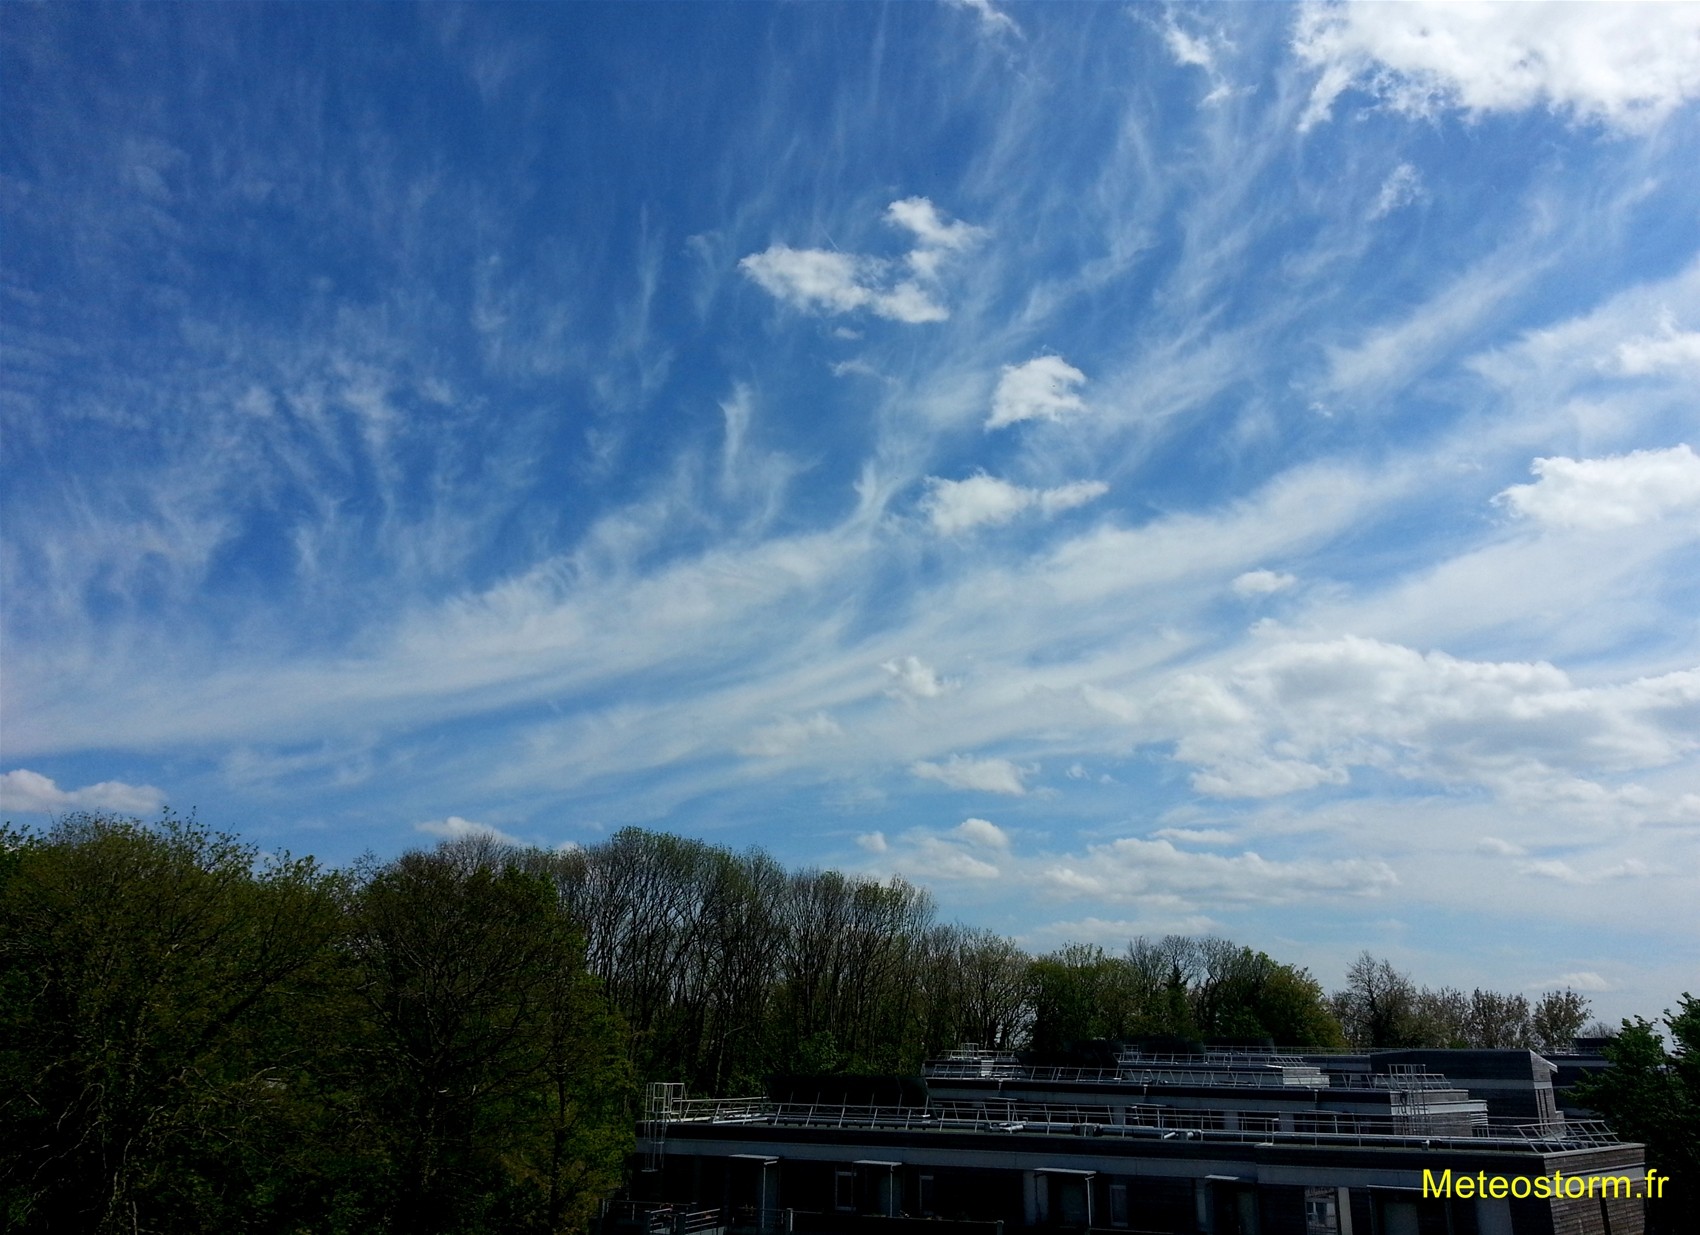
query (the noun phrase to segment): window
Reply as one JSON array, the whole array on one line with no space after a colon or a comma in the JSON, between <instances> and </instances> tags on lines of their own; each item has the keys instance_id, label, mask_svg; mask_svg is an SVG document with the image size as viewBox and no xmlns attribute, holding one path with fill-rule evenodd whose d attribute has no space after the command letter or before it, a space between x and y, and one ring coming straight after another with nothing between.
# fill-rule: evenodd
<instances>
[{"instance_id":1,"label":"window","mask_svg":"<svg viewBox=\"0 0 1700 1235\"><path fill-rule=\"evenodd\" d=\"M1305 1211L1306 1235L1334 1235L1339 1229L1337 1214L1337 1200L1334 1190L1330 1188L1308 1188L1306 1192Z\"/></svg>"},{"instance_id":2,"label":"window","mask_svg":"<svg viewBox=\"0 0 1700 1235\"><path fill-rule=\"evenodd\" d=\"M856 1174L854 1170L842 1169L835 1172L834 1205L839 1212L854 1212L856 1208L855 1198L856 1192L855 1186Z\"/></svg>"},{"instance_id":3,"label":"window","mask_svg":"<svg viewBox=\"0 0 1700 1235\"><path fill-rule=\"evenodd\" d=\"M934 1175L924 1174L919 1177L918 1206L921 1216L926 1217L934 1216L936 1209L936 1197Z\"/></svg>"},{"instance_id":4,"label":"window","mask_svg":"<svg viewBox=\"0 0 1700 1235\"><path fill-rule=\"evenodd\" d=\"M1129 1224L1128 1188L1126 1184L1110 1184L1109 1191L1110 1223L1112 1227L1126 1228Z\"/></svg>"}]
</instances>

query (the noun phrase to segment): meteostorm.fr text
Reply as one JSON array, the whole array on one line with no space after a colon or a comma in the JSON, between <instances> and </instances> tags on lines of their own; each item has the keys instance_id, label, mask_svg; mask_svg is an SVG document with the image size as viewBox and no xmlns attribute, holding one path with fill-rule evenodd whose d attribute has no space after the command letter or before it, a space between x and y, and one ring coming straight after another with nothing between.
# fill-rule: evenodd
<instances>
[{"instance_id":1,"label":"meteostorm.fr text","mask_svg":"<svg viewBox=\"0 0 1700 1235\"><path fill-rule=\"evenodd\" d=\"M1660 1199L1669 1177L1649 1168L1641 1181L1630 1175L1566 1175L1560 1170L1548 1175L1491 1175L1486 1172L1455 1175L1450 1168L1439 1173L1424 1168L1422 1190L1424 1198L1557 1199L1599 1198Z\"/></svg>"}]
</instances>

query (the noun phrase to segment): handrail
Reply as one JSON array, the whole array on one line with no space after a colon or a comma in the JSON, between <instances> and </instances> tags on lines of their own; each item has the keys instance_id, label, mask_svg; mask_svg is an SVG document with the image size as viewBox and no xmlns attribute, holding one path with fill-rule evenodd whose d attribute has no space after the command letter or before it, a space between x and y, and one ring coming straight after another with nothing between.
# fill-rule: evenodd
<instances>
[{"instance_id":1,"label":"handrail","mask_svg":"<svg viewBox=\"0 0 1700 1235\"><path fill-rule=\"evenodd\" d=\"M1622 1144L1602 1120L1565 1120L1531 1123L1492 1119L1475 1112L1448 1114L1360 1114L1312 1109L1294 1112L1259 1110L1196 1110L1140 1104L1120 1110L1109 1106L1005 1102L971 1103L938 1102L926 1107L787 1102L777 1103L758 1098L689 1100L670 1123L754 1124L769 1126L829 1127L840 1130L1092 1136L1096 1137L1205 1139L1215 1141L1327 1145L1462 1146L1479 1149L1553 1150Z\"/></svg>"}]
</instances>

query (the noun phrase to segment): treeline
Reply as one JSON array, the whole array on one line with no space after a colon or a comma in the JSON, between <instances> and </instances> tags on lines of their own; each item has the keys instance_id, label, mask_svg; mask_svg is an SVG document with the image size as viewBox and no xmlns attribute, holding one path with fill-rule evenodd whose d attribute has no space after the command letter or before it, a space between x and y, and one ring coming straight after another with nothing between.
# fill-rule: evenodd
<instances>
[{"instance_id":1,"label":"treeline","mask_svg":"<svg viewBox=\"0 0 1700 1235\"><path fill-rule=\"evenodd\" d=\"M548 1232L582 1229L598 1201L618 1185L632 1138L630 1066L623 1027L584 968L581 930L547 878L493 845L463 844L345 871L324 871L309 860L262 860L252 848L175 819L156 826L77 815L38 835L0 833L0 1228L44 1232Z\"/></svg>"},{"instance_id":2,"label":"treeline","mask_svg":"<svg viewBox=\"0 0 1700 1235\"><path fill-rule=\"evenodd\" d=\"M1477 988L1467 995L1454 987L1420 987L1384 959L1378 959L1365 951L1348 971L1346 987L1332 996L1330 1007L1350 1042L1361 1048L1525 1048L1543 1052L1566 1052L1587 1021L1590 1004L1584 995L1568 990L1546 992L1533 1004L1522 994L1508 994ZM1602 1036L1610 1031L1601 1025Z\"/></svg>"},{"instance_id":3,"label":"treeline","mask_svg":"<svg viewBox=\"0 0 1700 1235\"><path fill-rule=\"evenodd\" d=\"M925 889L829 871L788 870L767 855L632 829L588 848L542 852L474 838L340 870L274 857L194 823L74 815L39 833L0 831L0 1221L6 1229L457 1232L577 1230L621 1178L643 1081L682 1081L696 1094L757 1093L776 1075L917 1073L926 1058L968 1041L1050 1063L1107 1063L1115 1042L1142 1041L1182 1049L1216 1041L1301 1047L1560 1044L1579 1027L1586 1000L1557 992L1530 1009L1520 997L1424 990L1367 953L1332 998L1306 971L1225 939L1135 939L1119 954L1079 943L1036 958L997 933L941 922Z\"/></svg>"},{"instance_id":4,"label":"treeline","mask_svg":"<svg viewBox=\"0 0 1700 1235\"><path fill-rule=\"evenodd\" d=\"M1224 939L1135 940L1123 956L1092 946L1075 944L1035 960L1007 937L938 920L928 892L897 879L885 882L820 870L788 872L761 851L739 853L675 836L627 830L596 846L560 853L532 853L527 860L554 878L562 902L584 928L589 969L630 1029L635 1070L646 1079L676 1080L701 1093L754 1092L774 1073L914 1073L928 1057L970 1041L992 1049L1029 1051L1049 1061L1078 1060L1091 1043L1149 1037L1196 1040L1225 1037L1306 1046L1344 1045L1322 989L1306 972Z\"/></svg>"}]
</instances>

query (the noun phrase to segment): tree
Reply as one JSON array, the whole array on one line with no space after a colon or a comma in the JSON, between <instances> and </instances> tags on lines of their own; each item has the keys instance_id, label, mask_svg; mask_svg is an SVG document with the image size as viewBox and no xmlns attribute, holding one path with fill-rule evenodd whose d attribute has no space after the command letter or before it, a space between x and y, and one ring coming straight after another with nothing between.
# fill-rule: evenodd
<instances>
[{"instance_id":1,"label":"tree","mask_svg":"<svg viewBox=\"0 0 1700 1235\"><path fill-rule=\"evenodd\" d=\"M236 1229L276 1197L288 1208L274 1171L300 1124L289 1083L303 1062L303 1048L290 1032L310 970L322 962L338 927L331 882L308 860L260 860L255 850L193 822L168 817L156 826L93 814L74 814L39 836L6 831L0 842L0 1206L8 1224L36 1230Z\"/></svg>"},{"instance_id":2,"label":"tree","mask_svg":"<svg viewBox=\"0 0 1700 1235\"><path fill-rule=\"evenodd\" d=\"M1471 1046L1481 1049L1529 1048L1533 1042L1530 1006L1526 997L1520 994L1506 994L1477 988L1472 992L1469 1020Z\"/></svg>"},{"instance_id":3,"label":"tree","mask_svg":"<svg viewBox=\"0 0 1700 1235\"><path fill-rule=\"evenodd\" d=\"M1572 1101L1601 1114L1621 1138L1646 1144L1648 1165L1669 1178L1665 1196L1648 1204L1648 1215L1654 1230L1673 1233L1693 1231L1700 1222L1700 1125L1700 1000L1685 992L1676 1013L1666 1012L1664 1023L1670 1032L1674 1049L1668 1050L1656 1025L1642 1018L1625 1019L1618 1034L1602 1048L1612 1066L1582 1079L1571 1091Z\"/></svg>"},{"instance_id":4,"label":"tree","mask_svg":"<svg viewBox=\"0 0 1700 1235\"><path fill-rule=\"evenodd\" d=\"M1471 1012L1471 997L1452 987L1424 988L1416 994L1413 1010L1413 1023L1410 1044L1433 1048L1463 1048L1472 1045Z\"/></svg>"},{"instance_id":5,"label":"tree","mask_svg":"<svg viewBox=\"0 0 1700 1235\"><path fill-rule=\"evenodd\" d=\"M1389 961L1376 958L1366 949L1348 970L1346 987L1331 998L1332 1008L1350 1042L1357 1047L1396 1047L1417 1045L1417 990L1408 976L1393 968Z\"/></svg>"},{"instance_id":6,"label":"tree","mask_svg":"<svg viewBox=\"0 0 1700 1235\"><path fill-rule=\"evenodd\" d=\"M616 1185L631 1126L630 1081L621 1033L585 974L580 936L549 881L520 861L518 854L481 837L445 845L432 854L407 854L372 874L353 898L350 949L370 1028L359 1048L370 1080L364 1099L375 1111L392 1170L387 1202L387 1228L399 1235L478 1230L555 1231L583 1225L590 1205Z\"/></svg>"},{"instance_id":7,"label":"tree","mask_svg":"<svg viewBox=\"0 0 1700 1235\"><path fill-rule=\"evenodd\" d=\"M1330 1010L1321 986L1304 968L1276 962L1270 970L1257 995L1255 1013L1265 1035L1278 1045L1312 1048L1334 1048L1347 1045L1340 1023Z\"/></svg>"},{"instance_id":8,"label":"tree","mask_svg":"<svg viewBox=\"0 0 1700 1235\"><path fill-rule=\"evenodd\" d=\"M1531 1015L1531 1032L1535 1048L1544 1053L1560 1053L1570 1051L1576 1038L1587 1020L1591 1003L1584 995L1568 990L1545 992L1537 1002Z\"/></svg>"}]
</instances>

